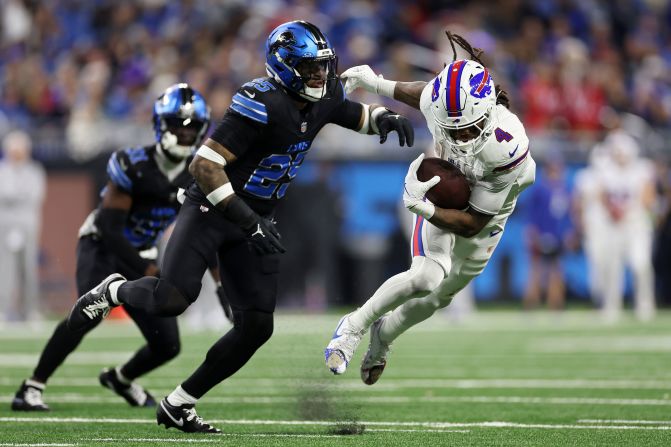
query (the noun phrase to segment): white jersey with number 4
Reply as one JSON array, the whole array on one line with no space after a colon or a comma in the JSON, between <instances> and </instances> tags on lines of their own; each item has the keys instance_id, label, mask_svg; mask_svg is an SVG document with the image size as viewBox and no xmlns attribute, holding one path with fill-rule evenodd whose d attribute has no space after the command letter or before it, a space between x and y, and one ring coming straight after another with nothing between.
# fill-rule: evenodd
<instances>
[{"instance_id":1,"label":"white jersey with number 4","mask_svg":"<svg viewBox=\"0 0 671 447\"><path fill-rule=\"evenodd\" d=\"M464 238L430 224L421 217L415 217L412 245L412 256L426 256L438 262L446 272L447 277L441 285L442 293L450 295L455 294L483 270L502 235L507 218L513 212L519 194L535 181L535 163L529 152L529 140L519 119L504 106L498 105L493 108L493 131L481 150L475 155L457 155L452 151L442 135L430 110L433 86L429 82L421 94L420 107L434 139L435 155L456 165L467 178L471 187L470 207L479 212L493 216L483 230L472 238Z\"/></svg>"}]
</instances>

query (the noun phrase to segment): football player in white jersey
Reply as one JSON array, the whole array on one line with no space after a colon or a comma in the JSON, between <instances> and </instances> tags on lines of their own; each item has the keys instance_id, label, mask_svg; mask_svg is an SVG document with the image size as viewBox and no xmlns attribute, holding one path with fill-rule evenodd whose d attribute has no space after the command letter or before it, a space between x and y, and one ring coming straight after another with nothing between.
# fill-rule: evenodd
<instances>
[{"instance_id":1,"label":"football player in white jersey","mask_svg":"<svg viewBox=\"0 0 671 447\"><path fill-rule=\"evenodd\" d=\"M603 229L603 237L609 242L603 245L602 266L596 267L604 276L601 281L603 288L603 317L608 322L614 322L619 319L622 307L625 266L629 266L633 274L635 287L634 304L636 317L643 322L653 318L655 313L654 286L654 276L652 264L652 250L654 231L652 215L655 197L654 182L655 173L653 164L648 160L639 156L640 149L636 141L622 130L615 130L608 135L603 144L610 159L609 163L597 172L597 180L602 202L605 206L607 223Z\"/></svg>"},{"instance_id":2,"label":"football player in white jersey","mask_svg":"<svg viewBox=\"0 0 671 447\"><path fill-rule=\"evenodd\" d=\"M520 119L508 110L508 96L495 85L492 75L479 58L481 51L473 48L461 37L448 33L451 42L456 42L470 54L470 60L454 60L429 82L397 82L383 79L366 66L353 67L343 73L347 92L359 88L401 101L421 111L433 136L436 156L454 163L466 175L471 187L470 205L466 210L443 209L425 199L426 192L440 180L437 176L426 182L418 181L416 172L424 156L420 155L410 166L405 181L403 198L406 208L416 215L411 247L412 261L410 269L388 279L363 306L341 319L325 352L326 365L335 375L344 373L365 332L371 327L370 343L361 365L361 377L365 384L374 384L383 372L391 343L410 327L426 319L439 309L449 305L454 295L483 271L502 235L508 217L514 209L518 195L535 181L535 163L529 153L529 142Z\"/></svg>"}]
</instances>

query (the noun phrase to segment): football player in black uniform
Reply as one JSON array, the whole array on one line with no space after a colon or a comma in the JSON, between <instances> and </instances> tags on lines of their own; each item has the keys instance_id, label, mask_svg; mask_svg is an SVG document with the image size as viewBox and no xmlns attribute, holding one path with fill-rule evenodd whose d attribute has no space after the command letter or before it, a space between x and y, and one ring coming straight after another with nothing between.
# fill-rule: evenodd
<instances>
[{"instance_id":1,"label":"football player in black uniform","mask_svg":"<svg viewBox=\"0 0 671 447\"><path fill-rule=\"evenodd\" d=\"M382 143L392 129L398 133L400 145L412 145L414 136L412 127L407 119L380 106L363 104L347 100L337 76L336 56L326 37L315 25L302 21L284 23L270 33L266 43L266 66L269 77L255 79L243 85L232 98L232 104L213 134L198 151L189 168L196 181L187 191L187 197L166 250L161 278L146 277L135 281L127 281L119 275L112 275L80 299L71 311L68 325L74 329L96 324L110 307L122 304L143 309L156 315L179 315L197 298L207 258L212 251L217 251L224 289L233 309L235 326L211 347L204 361L195 372L162 401L157 409L157 419L160 424L187 432L220 432L196 414L195 404L206 392L241 368L272 335L280 252L285 252L272 219L274 209L297 174L318 132L329 122L367 134L379 134Z\"/></svg>"},{"instance_id":2,"label":"football player in black uniform","mask_svg":"<svg viewBox=\"0 0 671 447\"><path fill-rule=\"evenodd\" d=\"M113 272L122 272L126 277L136 279L145 276L157 276L159 271L155 261L157 253L156 244L167 227L174 221L180 206L177 199L178 187L186 188L192 179L188 171L188 159L203 139L210 123L210 112L203 97L186 84L176 84L167 89L154 105L153 120L156 137L156 145L120 150L112 154L107 165L108 181L101 194L102 200L98 208L90 213L79 231L76 278L79 293L83 294ZM148 342L124 365L104 369L99 377L102 385L113 390L134 406L152 406L156 404L152 396L133 380L167 362L178 354L180 346L176 317L165 318L152 315L137 307L127 307L126 311L135 322ZM96 324L89 325L82 331L70 332L64 319L57 327L44 349L31 378L23 382L11 405L13 410L44 411L49 409L42 399L42 393L48 380L69 354L74 351L84 337Z\"/></svg>"}]
</instances>

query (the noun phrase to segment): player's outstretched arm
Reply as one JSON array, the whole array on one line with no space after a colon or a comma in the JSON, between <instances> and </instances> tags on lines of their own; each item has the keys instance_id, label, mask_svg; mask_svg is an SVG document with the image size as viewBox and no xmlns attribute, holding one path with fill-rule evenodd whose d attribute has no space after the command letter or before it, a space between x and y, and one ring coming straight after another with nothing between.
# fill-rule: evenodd
<instances>
[{"instance_id":1,"label":"player's outstretched arm","mask_svg":"<svg viewBox=\"0 0 671 447\"><path fill-rule=\"evenodd\" d=\"M390 132L396 131L399 139L399 145L411 147L414 143L414 130L409 120L405 117L377 104L373 104L369 105L360 103L361 108L361 115L356 130L361 133L370 135L375 134L379 135L381 144L385 142Z\"/></svg>"},{"instance_id":2,"label":"player's outstretched arm","mask_svg":"<svg viewBox=\"0 0 671 447\"><path fill-rule=\"evenodd\" d=\"M193 176L198 185L206 195L208 201L222 211L226 218L239 226L257 251L262 254L282 253L286 251L279 240L280 236L272 222L261 217L233 192L233 188L224 170L227 163L232 162L236 159L235 155L215 140L209 139L198 150L189 167L189 171Z\"/></svg>"},{"instance_id":3,"label":"player's outstretched arm","mask_svg":"<svg viewBox=\"0 0 671 447\"><path fill-rule=\"evenodd\" d=\"M368 65L363 65L350 68L342 73L341 77L345 81L345 91L347 95L358 88L362 88L367 91L397 100L419 110L421 93L427 83L423 81L405 82L399 82L390 80L386 80L380 75L376 75Z\"/></svg>"}]
</instances>

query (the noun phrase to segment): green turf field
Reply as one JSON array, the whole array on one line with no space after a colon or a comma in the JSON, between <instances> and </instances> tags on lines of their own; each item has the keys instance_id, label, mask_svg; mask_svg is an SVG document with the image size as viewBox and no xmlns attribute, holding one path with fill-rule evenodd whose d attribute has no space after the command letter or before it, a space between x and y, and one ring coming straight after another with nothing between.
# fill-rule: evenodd
<instances>
[{"instance_id":1,"label":"green turf field","mask_svg":"<svg viewBox=\"0 0 671 447\"><path fill-rule=\"evenodd\" d=\"M493 311L479 313L464 323L454 324L440 314L398 339L385 374L377 385L369 387L359 381L357 364L366 347L362 345L348 374L334 378L324 367L322 351L339 316L278 314L274 336L238 374L210 392L198 405L199 415L223 429L223 435L190 435L156 426L153 409L134 409L96 382L100 367L121 363L140 343L139 333L131 324L108 322L91 334L52 379L44 398L53 410L49 413L16 413L9 410L10 399L21 380L30 374L50 329L7 328L0 330L0 446L109 446L230 445L259 446L432 446L436 445L473 446L585 446L590 445L671 446L671 313L663 313L652 323L644 325L629 319L615 326L602 325L593 312L577 311L560 316ZM159 398L173 389L200 361L218 334L210 332L201 334L184 333L182 354L174 361L139 381ZM362 434L343 435L364 428Z\"/></svg>"}]
</instances>

